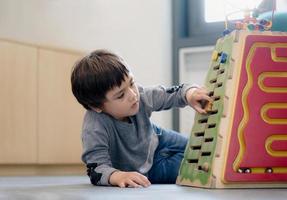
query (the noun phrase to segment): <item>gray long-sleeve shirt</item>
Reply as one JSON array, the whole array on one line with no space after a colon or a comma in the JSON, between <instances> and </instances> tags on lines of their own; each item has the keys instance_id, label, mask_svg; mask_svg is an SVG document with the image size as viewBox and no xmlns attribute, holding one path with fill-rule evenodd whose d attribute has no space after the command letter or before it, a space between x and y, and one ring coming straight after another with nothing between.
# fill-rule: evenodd
<instances>
[{"instance_id":1,"label":"gray long-sleeve shirt","mask_svg":"<svg viewBox=\"0 0 287 200\"><path fill-rule=\"evenodd\" d=\"M87 111L84 118L82 134L83 150L82 160L87 164L92 163L96 163L97 167L94 169L96 173L101 175L96 185L109 185L109 177L115 170L130 171L136 171L140 173L145 174L149 171L153 163L154 153L158 145L158 138L152 127L152 124L150 118L152 112L169 109L173 107L183 107L187 105L187 102L185 96L187 90L193 86L184 84L183 85L167 88L160 86L145 88L138 86L140 96L139 111L136 115L129 117L129 122L120 121L104 113L99 113L92 111Z\"/></svg>"}]
</instances>

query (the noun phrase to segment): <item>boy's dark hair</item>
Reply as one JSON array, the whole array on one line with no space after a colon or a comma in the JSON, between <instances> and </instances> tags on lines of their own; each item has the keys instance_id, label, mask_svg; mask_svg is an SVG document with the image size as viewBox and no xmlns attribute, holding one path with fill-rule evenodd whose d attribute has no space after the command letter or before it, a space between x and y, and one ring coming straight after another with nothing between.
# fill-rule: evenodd
<instances>
[{"instance_id":1,"label":"boy's dark hair","mask_svg":"<svg viewBox=\"0 0 287 200\"><path fill-rule=\"evenodd\" d=\"M126 76L128 76L129 71L124 62L120 57L113 53L103 49L94 51L77 62L75 64L72 71L71 78L72 91L74 95L80 104L85 108L89 110L93 108L100 108L105 100L106 93L111 89L117 86L119 87L124 80Z\"/></svg>"}]
</instances>

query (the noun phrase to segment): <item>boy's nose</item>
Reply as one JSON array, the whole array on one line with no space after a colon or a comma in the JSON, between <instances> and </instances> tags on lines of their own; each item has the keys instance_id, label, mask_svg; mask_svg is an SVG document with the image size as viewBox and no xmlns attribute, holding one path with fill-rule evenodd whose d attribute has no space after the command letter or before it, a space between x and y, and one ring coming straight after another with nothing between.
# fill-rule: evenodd
<instances>
[{"instance_id":1,"label":"boy's nose","mask_svg":"<svg viewBox=\"0 0 287 200\"><path fill-rule=\"evenodd\" d=\"M129 101L134 101L137 97L136 91L134 91L131 87L129 90Z\"/></svg>"}]
</instances>

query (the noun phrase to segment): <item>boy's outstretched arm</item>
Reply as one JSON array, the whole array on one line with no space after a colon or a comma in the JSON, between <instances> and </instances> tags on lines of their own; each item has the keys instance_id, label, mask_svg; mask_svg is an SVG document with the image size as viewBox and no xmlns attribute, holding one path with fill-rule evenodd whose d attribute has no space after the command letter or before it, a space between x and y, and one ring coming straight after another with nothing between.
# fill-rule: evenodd
<instances>
[{"instance_id":1,"label":"boy's outstretched arm","mask_svg":"<svg viewBox=\"0 0 287 200\"><path fill-rule=\"evenodd\" d=\"M118 186L122 188L127 187L132 187L137 188L142 186L143 187L147 187L151 185L151 184L147 177L137 172L129 172L119 171L115 171L110 175L109 182L111 185Z\"/></svg>"},{"instance_id":2,"label":"boy's outstretched arm","mask_svg":"<svg viewBox=\"0 0 287 200\"><path fill-rule=\"evenodd\" d=\"M191 87L186 93L186 99L189 105L192 107L198 112L202 114L207 114L207 110L206 109L202 107L202 103L200 102L206 101L210 103L214 102L213 101L212 98L208 96L208 91L204 88L197 88Z\"/></svg>"}]
</instances>

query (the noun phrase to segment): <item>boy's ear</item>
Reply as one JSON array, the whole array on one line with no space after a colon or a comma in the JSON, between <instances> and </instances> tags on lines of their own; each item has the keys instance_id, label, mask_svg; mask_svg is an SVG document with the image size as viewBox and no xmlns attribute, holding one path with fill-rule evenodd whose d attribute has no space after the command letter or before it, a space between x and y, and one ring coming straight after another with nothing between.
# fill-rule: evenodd
<instances>
[{"instance_id":1,"label":"boy's ear","mask_svg":"<svg viewBox=\"0 0 287 200\"><path fill-rule=\"evenodd\" d=\"M102 109L98 108L93 107L95 108L92 109L98 113L101 113L102 111Z\"/></svg>"}]
</instances>

